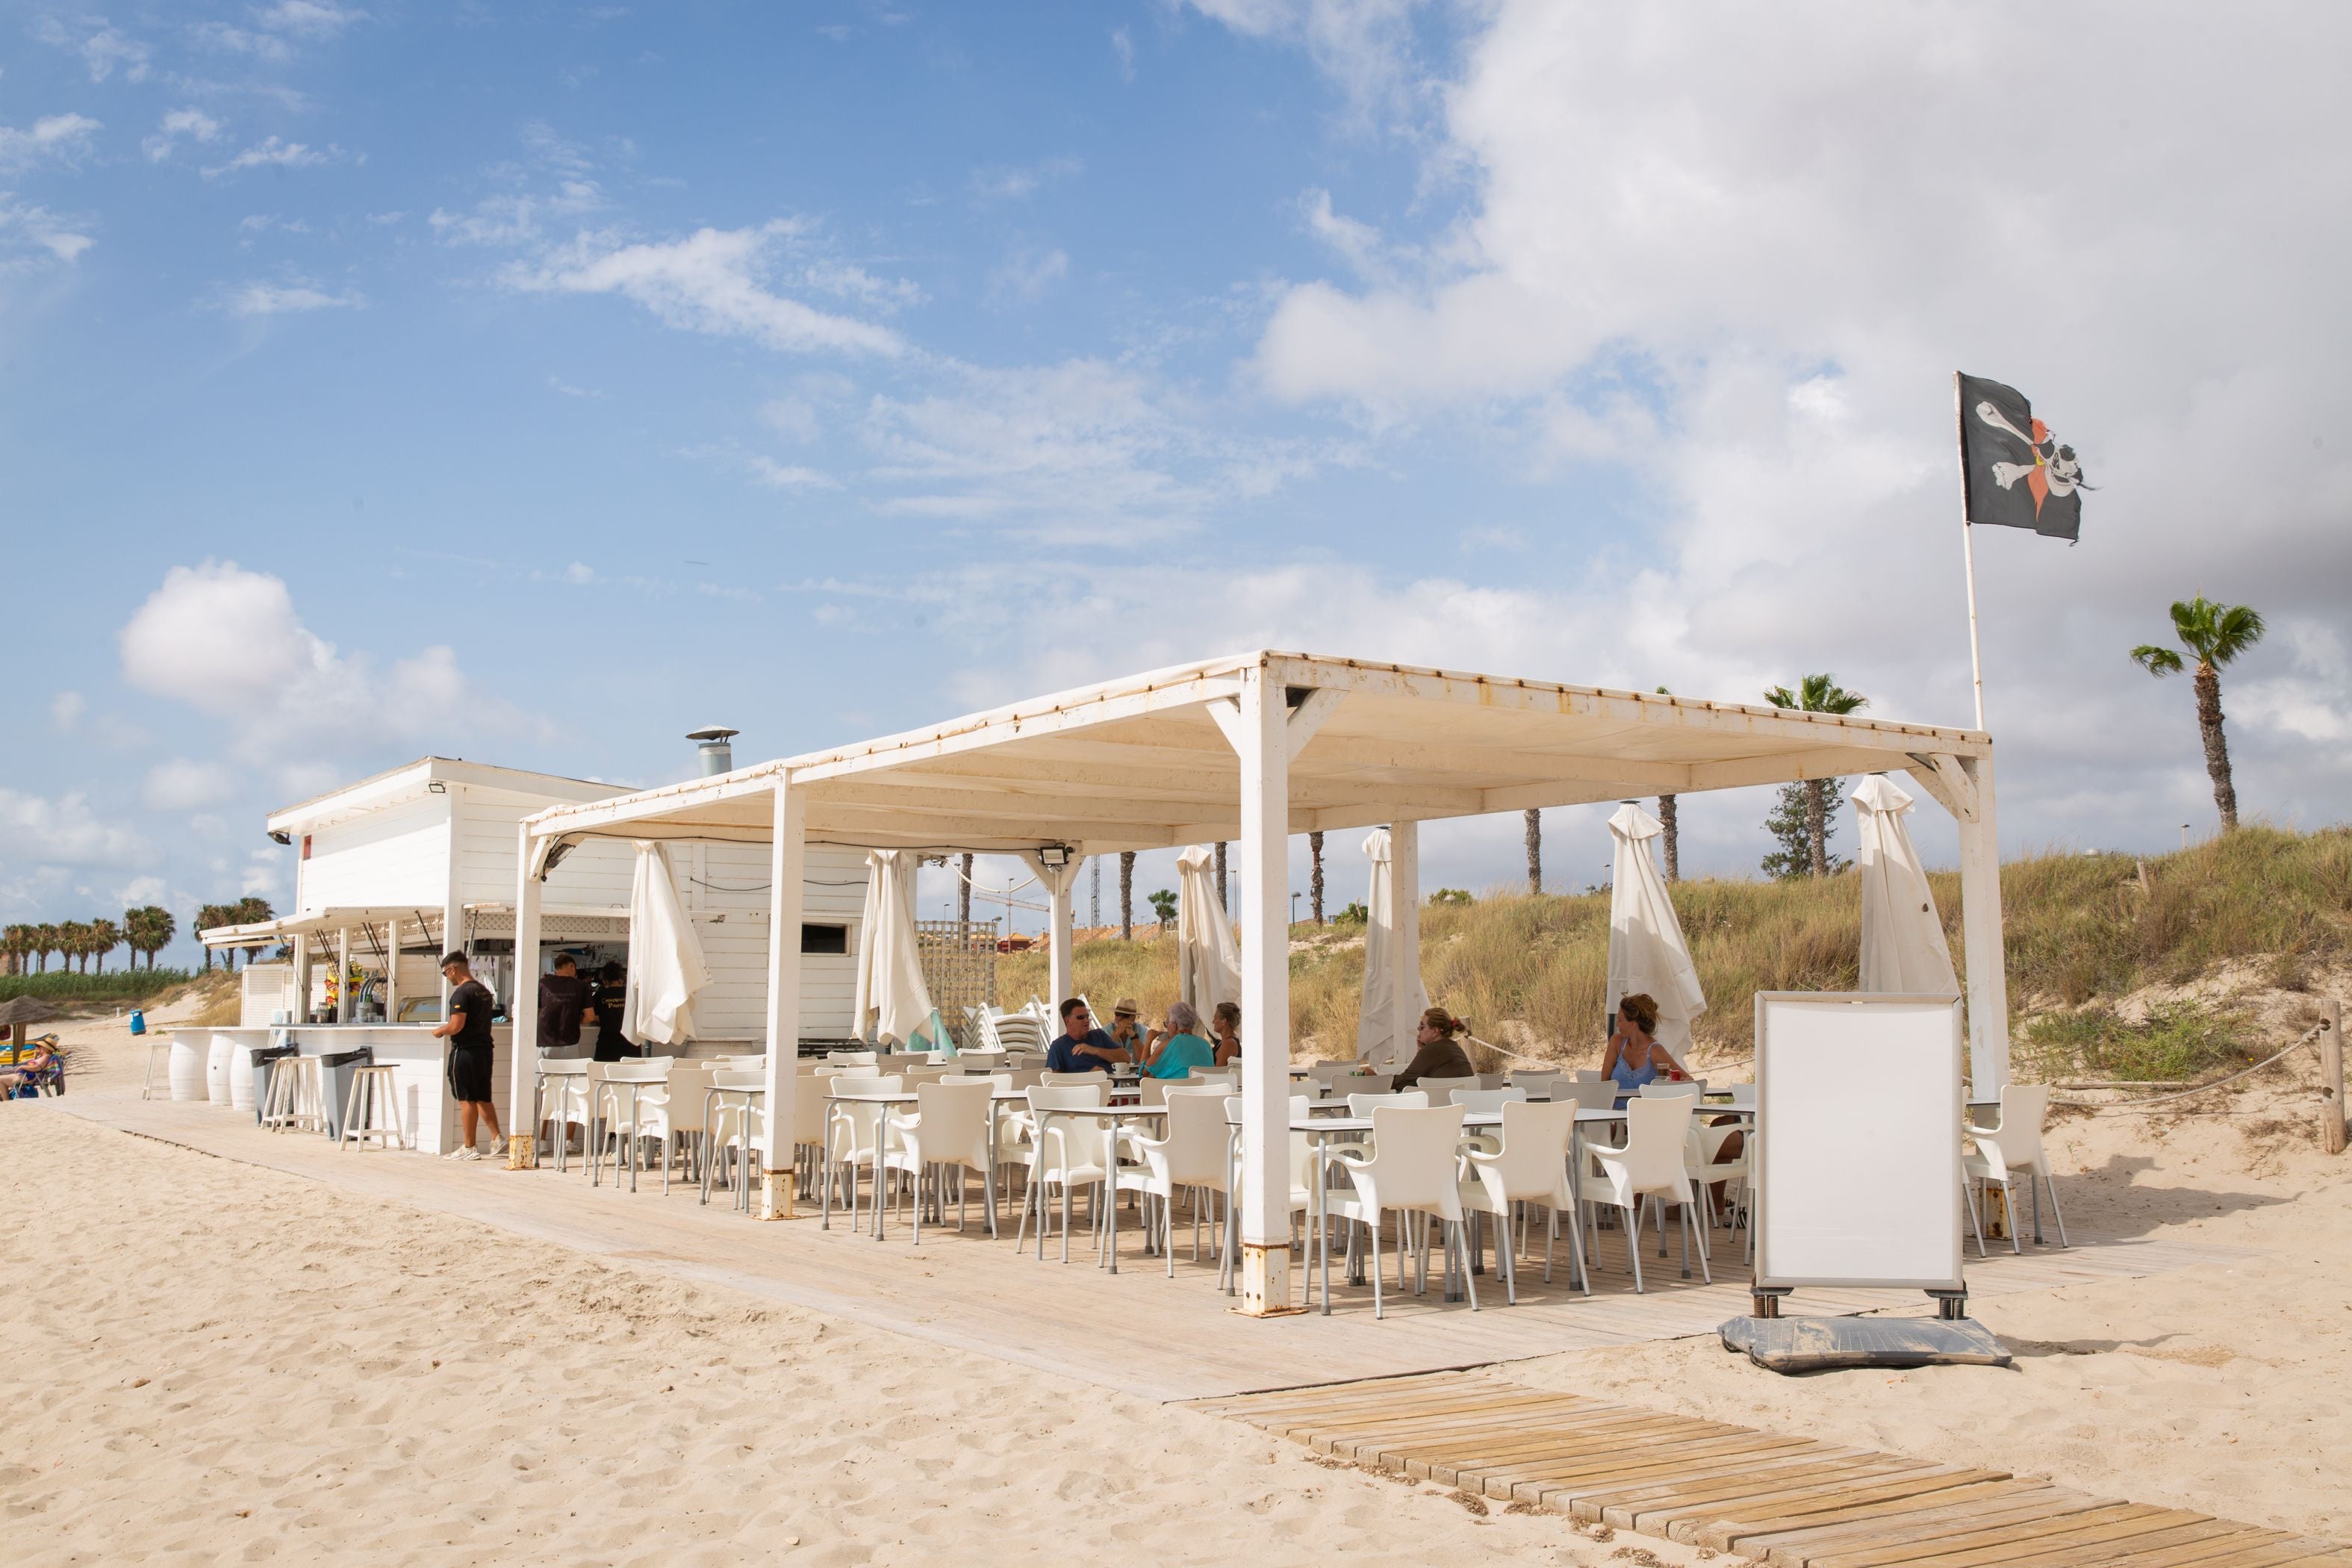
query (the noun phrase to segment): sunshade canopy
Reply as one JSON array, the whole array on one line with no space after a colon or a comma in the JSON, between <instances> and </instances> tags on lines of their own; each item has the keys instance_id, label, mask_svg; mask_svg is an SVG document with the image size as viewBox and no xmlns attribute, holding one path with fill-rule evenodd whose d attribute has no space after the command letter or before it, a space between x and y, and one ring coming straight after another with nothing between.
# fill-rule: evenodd
<instances>
[{"instance_id":1,"label":"sunshade canopy","mask_svg":"<svg viewBox=\"0 0 2352 1568\"><path fill-rule=\"evenodd\" d=\"M29 995L21 995L0 1005L0 1025L22 1026L44 1022L58 1016L57 1010L47 1002Z\"/></svg>"},{"instance_id":2,"label":"sunshade canopy","mask_svg":"<svg viewBox=\"0 0 2352 1568\"><path fill-rule=\"evenodd\" d=\"M1016 852L1060 843L1097 854L1240 837L1240 776L1235 752L1225 738L1244 669L1260 668L1286 689L1297 745L1288 765L1289 833L1338 829L1915 767L1933 754L1979 756L1991 749L1981 732L1278 652L1233 655L1062 693L858 744L807 753L612 799L551 807L530 819L541 858L551 842L592 836L767 842L772 833L772 791L787 775L805 804L808 840L874 847Z\"/></svg>"}]
</instances>

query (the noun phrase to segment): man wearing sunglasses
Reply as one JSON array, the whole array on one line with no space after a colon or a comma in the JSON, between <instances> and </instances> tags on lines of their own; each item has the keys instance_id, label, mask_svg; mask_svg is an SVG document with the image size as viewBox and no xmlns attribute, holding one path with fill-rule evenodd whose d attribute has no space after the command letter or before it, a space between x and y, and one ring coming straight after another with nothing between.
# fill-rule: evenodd
<instances>
[{"instance_id":1,"label":"man wearing sunglasses","mask_svg":"<svg viewBox=\"0 0 2352 1568\"><path fill-rule=\"evenodd\" d=\"M1117 1065L1134 1063L1133 1054L1118 1046L1108 1032L1097 1026L1085 1002L1075 997L1061 1002L1059 1009L1064 1033L1051 1043L1047 1057L1047 1070L1054 1072L1109 1071Z\"/></svg>"}]
</instances>

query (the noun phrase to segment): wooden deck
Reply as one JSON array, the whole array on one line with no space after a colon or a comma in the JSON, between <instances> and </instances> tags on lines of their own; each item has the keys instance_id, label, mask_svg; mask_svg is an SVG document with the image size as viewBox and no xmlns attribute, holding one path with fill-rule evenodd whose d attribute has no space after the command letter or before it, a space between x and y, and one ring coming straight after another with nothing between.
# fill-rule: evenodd
<instances>
[{"instance_id":1,"label":"wooden deck","mask_svg":"<svg viewBox=\"0 0 2352 1568\"><path fill-rule=\"evenodd\" d=\"M1482 1311L1441 1301L1434 1278L1427 1297L1391 1293L1386 1321L1374 1321L1370 1289L1336 1289L1333 1312L1246 1321L1216 1288L1213 1258L1190 1261L1189 1229L1180 1225L1175 1278L1146 1256L1131 1217L1121 1234L1119 1275L1097 1268L1081 1221L1067 1265L1013 1252L1009 1212L1003 1240L989 1240L977 1220L963 1237L928 1226L918 1248L902 1216L881 1241L810 1219L764 1225L681 1187L664 1196L655 1177L634 1194L547 1168L521 1173L402 1152L340 1151L315 1135L263 1133L246 1115L199 1104L139 1100L131 1091L93 1091L43 1102L44 1108L390 1202L477 1221L498 1229L737 1289L1159 1400L1185 1400L1485 1366L1581 1348L1708 1333L1748 1309L1747 1270L1719 1232L1713 1285L1681 1279L1675 1258L1645 1259L1646 1295L1633 1292L1620 1236L1605 1236L1592 1298L1568 1289L1564 1250L1553 1286L1523 1264L1519 1305L1506 1308L1499 1277L1477 1279ZM2076 1233L2073 1248L2036 1247L1968 1263L1970 1288L1979 1298L2226 1262L2245 1255L2228 1249ZM1925 1312L1924 1296L1859 1291L1803 1291L1789 1303L1792 1313Z\"/></svg>"},{"instance_id":2,"label":"wooden deck","mask_svg":"<svg viewBox=\"0 0 2352 1568\"><path fill-rule=\"evenodd\" d=\"M1198 1403L1196 1409L1240 1419L1343 1460L1388 1468L1482 1496L1759 1560L1778 1568L2019 1568L2095 1564L2104 1568L2274 1568L2305 1564L2352 1568L2352 1552L2338 1545L2179 1510L2129 1503L2002 1472L1937 1464L1534 1389L1483 1370L1265 1394Z\"/></svg>"}]
</instances>

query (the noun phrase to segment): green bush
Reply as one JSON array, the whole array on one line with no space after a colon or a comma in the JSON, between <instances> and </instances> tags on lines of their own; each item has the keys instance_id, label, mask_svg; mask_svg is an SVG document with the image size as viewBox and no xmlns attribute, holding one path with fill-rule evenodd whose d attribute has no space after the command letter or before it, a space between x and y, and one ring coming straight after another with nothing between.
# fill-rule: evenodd
<instances>
[{"instance_id":1,"label":"green bush","mask_svg":"<svg viewBox=\"0 0 2352 1568\"><path fill-rule=\"evenodd\" d=\"M2102 1007L2046 1015L2032 1022L2023 1043L2035 1077L2047 1081L2079 1078L2126 1081L2179 1081L2197 1078L2215 1069L2245 1066L2248 1061L2235 1022L2185 1005L2154 1009L2145 1023L2129 1024Z\"/></svg>"},{"instance_id":2,"label":"green bush","mask_svg":"<svg viewBox=\"0 0 2352 1568\"><path fill-rule=\"evenodd\" d=\"M184 970L161 968L88 973L62 971L0 977L0 1003L24 994L62 1004L141 1002L189 983L193 974Z\"/></svg>"}]
</instances>

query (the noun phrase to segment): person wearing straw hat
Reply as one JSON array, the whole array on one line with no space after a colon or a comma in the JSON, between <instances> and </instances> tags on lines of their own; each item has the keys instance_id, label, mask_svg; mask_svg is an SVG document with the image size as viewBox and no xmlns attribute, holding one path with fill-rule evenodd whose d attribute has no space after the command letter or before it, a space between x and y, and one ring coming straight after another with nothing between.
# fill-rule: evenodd
<instances>
[{"instance_id":1,"label":"person wearing straw hat","mask_svg":"<svg viewBox=\"0 0 2352 1568\"><path fill-rule=\"evenodd\" d=\"M1475 1070L1456 1037L1467 1030L1468 1024L1442 1006L1432 1006L1425 1010L1416 1032L1416 1053L1404 1070L1396 1076L1391 1088L1397 1090L1411 1089L1423 1079L1475 1078Z\"/></svg>"},{"instance_id":2,"label":"person wearing straw hat","mask_svg":"<svg viewBox=\"0 0 2352 1568\"><path fill-rule=\"evenodd\" d=\"M1142 1061L1148 1046L1146 1032L1139 1023L1139 1007L1133 997L1120 997L1115 1005L1113 1021L1109 1033L1114 1044L1129 1052L1136 1061Z\"/></svg>"}]
</instances>

